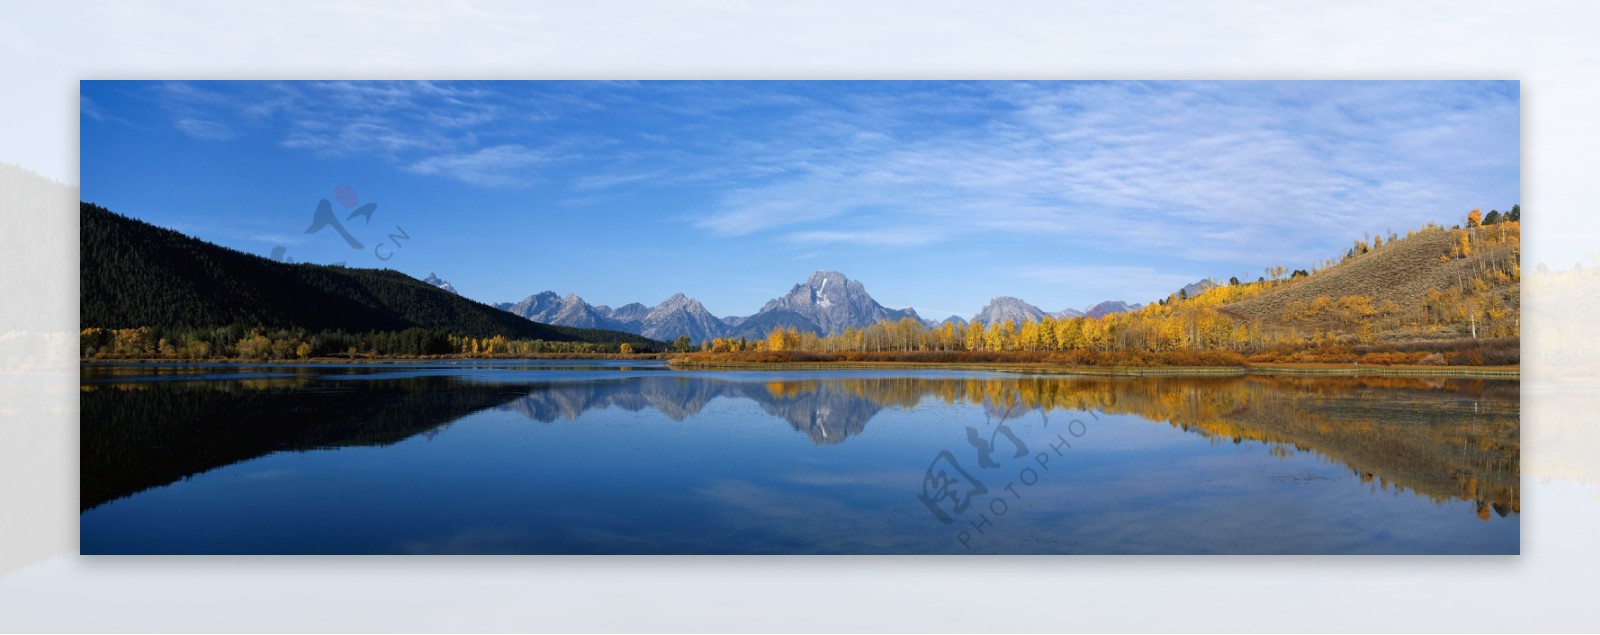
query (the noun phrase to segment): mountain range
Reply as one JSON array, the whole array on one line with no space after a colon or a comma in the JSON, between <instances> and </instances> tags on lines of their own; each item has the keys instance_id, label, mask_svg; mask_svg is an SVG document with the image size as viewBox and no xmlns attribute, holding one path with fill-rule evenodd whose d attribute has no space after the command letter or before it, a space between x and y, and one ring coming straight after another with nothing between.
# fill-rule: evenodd
<instances>
[{"instance_id":1,"label":"mountain range","mask_svg":"<svg viewBox=\"0 0 1600 635\"><path fill-rule=\"evenodd\" d=\"M836 272L819 271L781 297L773 299L754 315L721 318L714 315L699 301L678 293L650 308L638 302L615 308L591 305L576 294L560 295L551 291L541 292L514 303L502 303L495 306L533 321L559 325L624 331L666 341L686 336L696 343L722 337L757 339L764 337L774 328L793 328L820 334L836 334L848 328L863 328L882 320L897 320L907 317L923 321L913 309L894 310L883 307L868 294L862 284Z\"/></svg>"},{"instance_id":2,"label":"mountain range","mask_svg":"<svg viewBox=\"0 0 1600 635\"><path fill-rule=\"evenodd\" d=\"M675 421L681 421L698 414L716 398L739 398L754 401L767 413L787 421L794 430L804 434L816 445L837 444L863 431L869 421L883 409L884 405L865 394L825 382L697 381L685 382L679 377L646 376L631 378L555 385L514 398L499 408L518 412L530 419L546 423L560 419L575 420L587 411L616 407L635 412L650 408Z\"/></svg>"},{"instance_id":3,"label":"mountain range","mask_svg":"<svg viewBox=\"0 0 1600 635\"><path fill-rule=\"evenodd\" d=\"M584 328L615 330L638 334L658 333L666 342L686 335L693 341L698 342L726 336L731 329L724 321L711 314L700 302L677 293L651 308L639 303L631 303L615 309L608 306L593 306L574 293L564 297L546 290L516 303L500 303L497 307L536 322L572 326L582 324Z\"/></svg>"},{"instance_id":4,"label":"mountain range","mask_svg":"<svg viewBox=\"0 0 1600 635\"><path fill-rule=\"evenodd\" d=\"M592 305L576 294L560 295L552 291L537 293L517 302L498 303L494 306L535 322L582 328L617 330L641 335L655 340L670 341L685 335L695 343L717 338L763 339L773 328L788 328L825 335L835 335L849 328L861 329L876 323L911 318L933 328L950 321L963 328L970 322L956 315L940 322L922 318L913 308L893 309L884 307L869 294L862 283L832 271L818 271L784 295L769 301L751 316L716 317L697 300L678 293L652 307L636 302L615 308ZM1069 308L1049 313L1016 297L995 297L971 321L980 323L1037 321L1048 315L1060 320L1083 316L1095 317L1137 309L1140 305L1117 301L1105 301L1081 311ZM429 284L449 285L430 273Z\"/></svg>"}]
</instances>

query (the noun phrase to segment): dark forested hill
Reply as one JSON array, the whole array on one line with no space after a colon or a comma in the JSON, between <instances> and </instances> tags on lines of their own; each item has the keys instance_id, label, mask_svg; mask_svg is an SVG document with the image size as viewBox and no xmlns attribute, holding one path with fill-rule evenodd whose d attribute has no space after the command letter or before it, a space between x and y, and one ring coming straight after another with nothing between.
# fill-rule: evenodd
<instances>
[{"instance_id":1,"label":"dark forested hill","mask_svg":"<svg viewBox=\"0 0 1600 635\"><path fill-rule=\"evenodd\" d=\"M85 328L183 327L198 328L235 324L317 330L398 331L416 327L475 337L495 336L552 341L626 342L647 346L651 340L622 332L560 327L537 323L440 289L396 271L282 263L219 246L116 214L93 203L80 203L80 327Z\"/></svg>"}]
</instances>

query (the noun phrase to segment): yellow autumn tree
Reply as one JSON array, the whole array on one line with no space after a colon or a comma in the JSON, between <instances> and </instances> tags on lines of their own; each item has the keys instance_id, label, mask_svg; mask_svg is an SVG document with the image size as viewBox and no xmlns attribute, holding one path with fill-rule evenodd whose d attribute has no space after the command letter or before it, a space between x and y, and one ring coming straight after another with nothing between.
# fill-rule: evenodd
<instances>
[{"instance_id":1,"label":"yellow autumn tree","mask_svg":"<svg viewBox=\"0 0 1600 635\"><path fill-rule=\"evenodd\" d=\"M969 323L965 333L965 350L970 351L976 351L983 350L985 341L985 336L984 325L980 322L974 321Z\"/></svg>"},{"instance_id":2,"label":"yellow autumn tree","mask_svg":"<svg viewBox=\"0 0 1600 635\"><path fill-rule=\"evenodd\" d=\"M991 322L986 329L984 336L983 350L994 352L1003 350L1005 335L1003 324L998 322Z\"/></svg>"},{"instance_id":3,"label":"yellow autumn tree","mask_svg":"<svg viewBox=\"0 0 1600 635\"><path fill-rule=\"evenodd\" d=\"M798 330L793 327L786 328L776 327L769 332L767 339L768 350L773 351L795 350L799 347L801 340Z\"/></svg>"}]
</instances>

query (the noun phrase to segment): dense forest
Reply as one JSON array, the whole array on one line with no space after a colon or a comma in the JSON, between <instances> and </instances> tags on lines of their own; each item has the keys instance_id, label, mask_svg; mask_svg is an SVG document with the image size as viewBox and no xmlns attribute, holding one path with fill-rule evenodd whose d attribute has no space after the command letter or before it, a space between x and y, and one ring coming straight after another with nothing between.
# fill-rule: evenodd
<instances>
[{"instance_id":1,"label":"dense forest","mask_svg":"<svg viewBox=\"0 0 1600 635\"><path fill-rule=\"evenodd\" d=\"M631 333L543 325L441 290L396 271L282 263L219 246L116 214L91 203L80 203L80 320L84 358L216 358L287 359L336 354L399 355L577 353L617 353L624 343L634 352L661 350L665 345Z\"/></svg>"},{"instance_id":2,"label":"dense forest","mask_svg":"<svg viewBox=\"0 0 1600 635\"><path fill-rule=\"evenodd\" d=\"M1321 362L1442 365L1511 365L1519 362L1520 310L1520 204L1507 213L1471 211L1463 224L1449 229L1432 224L1401 236L1393 233L1359 240L1339 259L1328 259L1308 270L1273 266L1253 283L1230 278L1191 296L1182 291L1133 311L1100 317L1044 318L1039 321L928 325L909 318L825 337L791 328L775 328L763 339L717 339L705 344L699 361L971 361L1159 365L1235 365L1250 362ZM798 352L812 355L770 355L776 352Z\"/></svg>"}]
</instances>

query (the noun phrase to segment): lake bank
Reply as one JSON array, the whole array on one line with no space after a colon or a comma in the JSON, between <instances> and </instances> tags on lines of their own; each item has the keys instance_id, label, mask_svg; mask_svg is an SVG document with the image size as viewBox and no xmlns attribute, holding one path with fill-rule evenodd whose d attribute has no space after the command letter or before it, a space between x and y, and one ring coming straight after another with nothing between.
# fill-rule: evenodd
<instances>
[{"instance_id":1,"label":"lake bank","mask_svg":"<svg viewBox=\"0 0 1600 635\"><path fill-rule=\"evenodd\" d=\"M1169 376L1240 376L1256 374L1322 376L1391 376L1502 379L1520 379L1520 366L1445 366L1394 365L1389 366L1328 363L1252 363L1241 366L1071 366L1040 363L1010 363L823 361L793 362L720 362L669 358L668 363L671 368L679 370L840 370L849 369L894 370L904 369L957 370L1046 375L1150 377Z\"/></svg>"},{"instance_id":2,"label":"lake bank","mask_svg":"<svg viewBox=\"0 0 1600 635\"><path fill-rule=\"evenodd\" d=\"M358 364L390 364L423 363L447 361L512 361L565 360L572 361L595 360L618 361L657 361L669 359L670 353L613 354L544 353L542 354L484 356L441 355L433 356L336 357L312 357L301 359L262 359L212 358L185 359L175 358L108 358L80 359L80 364L118 365L123 364Z\"/></svg>"},{"instance_id":3,"label":"lake bank","mask_svg":"<svg viewBox=\"0 0 1600 635\"><path fill-rule=\"evenodd\" d=\"M1375 376L1469 378L1520 380L1520 366L1444 366L1325 363L1246 363L1242 365L1180 365L1158 366L1106 365L1069 365L1038 362L788 361L727 361L698 359L689 354L652 354L618 355L548 354L533 356L464 357L456 356L360 358L325 357L300 360L251 360L229 359L202 360L152 359L115 359L79 360L82 365L258 365L405 365L444 362L595 361L665 362L673 370L702 371L733 370L771 371L881 370L949 370L1041 375L1098 377L1231 376L1260 375L1311 376Z\"/></svg>"}]
</instances>

